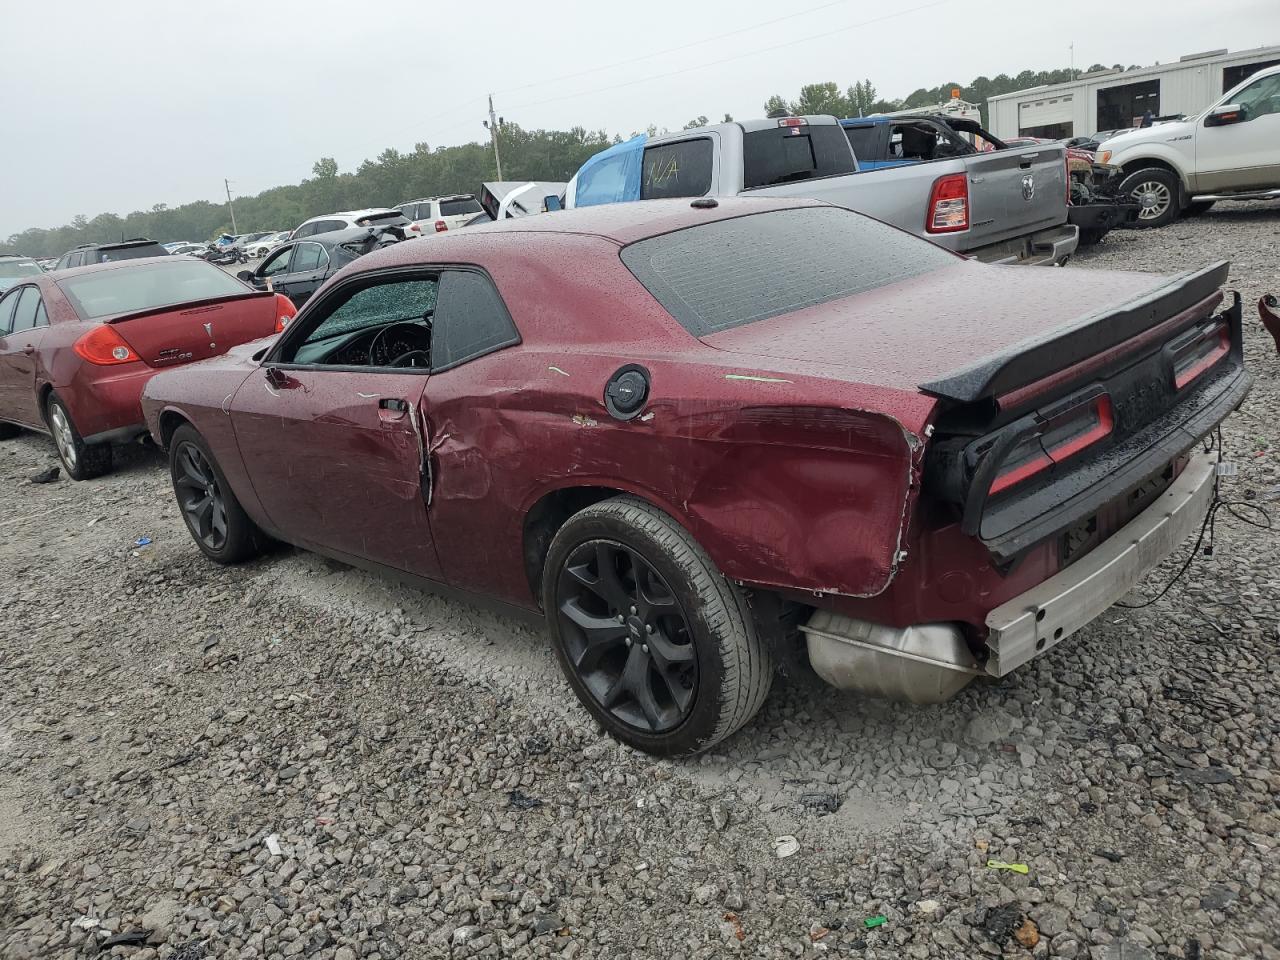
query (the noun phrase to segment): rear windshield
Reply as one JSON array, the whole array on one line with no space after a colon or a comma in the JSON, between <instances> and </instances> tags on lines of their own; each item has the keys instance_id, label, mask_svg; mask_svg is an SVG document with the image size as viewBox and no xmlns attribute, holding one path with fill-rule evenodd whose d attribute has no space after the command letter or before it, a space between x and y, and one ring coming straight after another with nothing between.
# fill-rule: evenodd
<instances>
[{"instance_id":1,"label":"rear windshield","mask_svg":"<svg viewBox=\"0 0 1280 960\"><path fill-rule=\"evenodd\" d=\"M28 276L40 275L44 271L32 260L0 260L0 278L16 278Z\"/></svg>"},{"instance_id":2,"label":"rear windshield","mask_svg":"<svg viewBox=\"0 0 1280 960\"><path fill-rule=\"evenodd\" d=\"M249 293L244 285L217 267L202 261L185 258L175 258L169 262L98 272L60 280L59 286L72 302L81 318L86 320L191 302Z\"/></svg>"},{"instance_id":3,"label":"rear windshield","mask_svg":"<svg viewBox=\"0 0 1280 960\"><path fill-rule=\"evenodd\" d=\"M744 189L748 189L855 172L853 153L843 129L833 123L759 130L743 134Z\"/></svg>"},{"instance_id":4,"label":"rear windshield","mask_svg":"<svg viewBox=\"0 0 1280 960\"><path fill-rule=\"evenodd\" d=\"M440 206L441 216L472 215L483 212L483 208L474 197L460 199L440 200Z\"/></svg>"},{"instance_id":5,"label":"rear windshield","mask_svg":"<svg viewBox=\"0 0 1280 960\"><path fill-rule=\"evenodd\" d=\"M858 160L864 162L874 161L879 158L876 157L878 136L880 129L876 124L871 126L848 127L844 128L848 140Z\"/></svg>"},{"instance_id":6,"label":"rear windshield","mask_svg":"<svg viewBox=\"0 0 1280 960\"><path fill-rule=\"evenodd\" d=\"M644 149L640 198L645 200L704 196L711 187L714 149L711 139L704 137L695 139L655 145Z\"/></svg>"},{"instance_id":7,"label":"rear windshield","mask_svg":"<svg viewBox=\"0 0 1280 960\"><path fill-rule=\"evenodd\" d=\"M692 334L700 337L865 292L959 262L956 257L938 246L864 216L840 208L818 207L770 212L709 223L639 241L622 250L622 261L666 310Z\"/></svg>"},{"instance_id":8,"label":"rear windshield","mask_svg":"<svg viewBox=\"0 0 1280 960\"><path fill-rule=\"evenodd\" d=\"M86 260L86 264L93 263L118 261L168 255L169 251L157 243L132 246L124 246L103 248L90 252Z\"/></svg>"}]
</instances>

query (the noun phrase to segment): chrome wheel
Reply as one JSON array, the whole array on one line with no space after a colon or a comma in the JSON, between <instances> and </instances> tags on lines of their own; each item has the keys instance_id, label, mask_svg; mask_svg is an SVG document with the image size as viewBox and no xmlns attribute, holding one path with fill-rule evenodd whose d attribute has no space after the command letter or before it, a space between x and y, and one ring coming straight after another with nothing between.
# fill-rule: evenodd
<instances>
[{"instance_id":1,"label":"chrome wheel","mask_svg":"<svg viewBox=\"0 0 1280 960\"><path fill-rule=\"evenodd\" d=\"M1133 200L1141 206L1137 216L1141 220L1154 220L1166 215L1173 201L1172 192L1167 185L1155 180L1149 180L1138 184L1133 190L1132 195Z\"/></svg>"},{"instance_id":2,"label":"chrome wheel","mask_svg":"<svg viewBox=\"0 0 1280 960\"><path fill-rule=\"evenodd\" d=\"M60 455L69 470L74 471L77 464L77 456L75 440L69 417L64 409L59 403L55 402L49 406L49 420L54 440Z\"/></svg>"},{"instance_id":3,"label":"chrome wheel","mask_svg":"<svg viewBox=\"0 0 1280 960\"><path fill-rule=\"evenodd\" d=\"M564 562L557 584L557 613L570 665L597 704L625 725L650 734L666 733L678 727L688 716L696 700L698 672L692 633L681 605L659 572L634 549L615 541L595 540L580 544Z\"/></svg>"},{"instance_id":4,"label":"chrome wheel","mask_svg":"<svg viewBox=\"0 0 1280 960\"><path fill-rule=\"evenodd\" d=\"M226 506L215 472L201 450L192 443L183 443L176 452L175 488L184 519L194 537L211 550L218 551L226 544L228 532Z\"/></svg>"}]
</instances>

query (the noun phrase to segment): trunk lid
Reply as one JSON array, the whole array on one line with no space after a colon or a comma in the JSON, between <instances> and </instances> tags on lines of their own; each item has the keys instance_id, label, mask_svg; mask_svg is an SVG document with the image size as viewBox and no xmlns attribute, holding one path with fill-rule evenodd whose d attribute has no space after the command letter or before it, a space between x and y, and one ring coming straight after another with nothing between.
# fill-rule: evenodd
<instances>
[{"instance_id":1,"label":"trunk lid","mask_svg":"<svg viewBox=\"0 0 1280 960\"><path fill-rule=\"evenodd\" d=\"M235 345L275 335L279 311L276 294L264 292L104 318L139 356L145 362L154 367L168 367L197 361L220 355Z\"/></svg>"},{"instance_id":2,"label":"trunk lid","mask_svg":"<svg viewBox=\"0 0 1280 960\"><path fill-rule=\"evenodd\" d=\"M1131 300L1151 294L1172 281L1167 277L1141 273L995 267L958 260L950 266L853 296L704 336L703 343L718 349L764 360L794 361L812 365L827 375L911 392L1013 351Z\"/></svg>"}]
</instances>

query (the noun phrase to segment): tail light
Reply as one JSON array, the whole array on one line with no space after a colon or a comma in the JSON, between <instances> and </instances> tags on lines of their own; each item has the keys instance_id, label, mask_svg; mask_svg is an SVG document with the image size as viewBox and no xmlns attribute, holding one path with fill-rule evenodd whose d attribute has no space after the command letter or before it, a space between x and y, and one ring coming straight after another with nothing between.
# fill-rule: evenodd
<instances>
[{"instance_id":1,"label":"tail light","mask_svg":"<svg viewBox=\"0 0 1280 960\"><path fill-rule=\"evenodd\" d=\"M1068 151L1064 160L1065 180L1065 192L1067 205L1071 205L1071 187L1072 183L1071 162L1070 152Z\"/></svg>"},{"instance_id":2,"label":"tail light","mask_svg":"<svg viewBox=\"0 0 1280 960\"><path fill-rule=\"evenodd\" d=\"M1185 343L1173 345L1173 363L1175 386L1179 391L1200 377L1231 351L1230 329L1226 323L1220 322L1214 326L1193 333Z\"/></svg>"},{"instance_id":3,"label":"tail light","mask_svg":"<svg viewBox=\"0 0 1280 960\"><path fill-rule=\"evenodd\" d=\"M1036 426L1022 437L1005 456L989 488L989 494L994 495L1010 488L1078 454L1111 434L1114 427L1114 415L1110 397L1103 392L1084 400L1069 400L1065 409L1051 409L1036 417Z\"/></svg>"},{"instance_id":4,"label":"tail light","mask_svg":"<svg viewBox=\"0 0 1280 960\"><path fill-rule=\"evenodd\" d=\"M436 220L434 226L435 232L439 233L447 231L448 228L446 222L443 220Z\"/></svg>"},{"instance_id":5,"label":"tail light","mask_svg":"<svg viewBox=\"0 0 1280 960\"><path fill-rule=\"evenodd\" d=\"M97 365L114 365L137 361L141 358L110 324L100 324L79 338L73 345L74 352L87 362Z\"/></svg>"},{"instance_id":6,"label":"tail light","mask_svg":"<svg viewBox=\"0 0 1280 960\"><path fill-rule=\"evenodd\" d=\"M949 233L963 231L969 229L968 185L967 174L953 174L938 178L933 184L929 200L928 213L925 226L927 233Z\"/></svg>"},{"instance_id":7,"label":"tail light","mask_svg":"<svg viewBox=\"0 0 1280 960\"><path fill-rule=\"evenodd\" d=\"M277 292L275 296L276 303L275 308L276 316L275 333L282 332L297 312L297 308L289 298Z\"/></svg>"},{"instance_id":8,"label":"tail light","mask_svg":"<svg viewBox=\"0 0 1280 960\"><path fill-rule=\"evenodd\" d=\"M416 233L421 233L421 228L419 224L415 223L410 223L405 229L408 231Z\"/></svg>"}]
</instances>

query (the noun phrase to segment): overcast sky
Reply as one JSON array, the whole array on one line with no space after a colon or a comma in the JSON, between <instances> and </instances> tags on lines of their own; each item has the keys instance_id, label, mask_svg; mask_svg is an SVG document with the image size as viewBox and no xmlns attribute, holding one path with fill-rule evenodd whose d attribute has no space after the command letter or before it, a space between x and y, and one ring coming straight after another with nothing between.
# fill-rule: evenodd
<instances>
[{"instance_id":1,"label":"overcast sky","mask_svg":"<svg viewBox=\"0 0 1280 960\"><path fill-rule=\"evenodd\" d=\"M422 140L435 147L484 138L485 93L494 92L499 113L527 128L582 126L627 134L650 124L677 129L696 115L752 117L772 92L794 97L802 83L835 80L842 88L869 76L883 98L902 98L920 86L1068 65L1072 40L1076 65L1169 62L1189 52L1280 43L1280 3L1275 0L1126 0L1104 6L1003 0L793 0L641 0L635 3L384 0L214 4L168 0L63 0L59 3L6 0L0 35L0 84L5 102L0 150L0 238L30 226L57 226L74 217L223 198L223 177L233 180L233 193L248 195L307 177L319 156L334 156L345 173L390 145L406 151Z\"/></svg>"}]
</instances>

